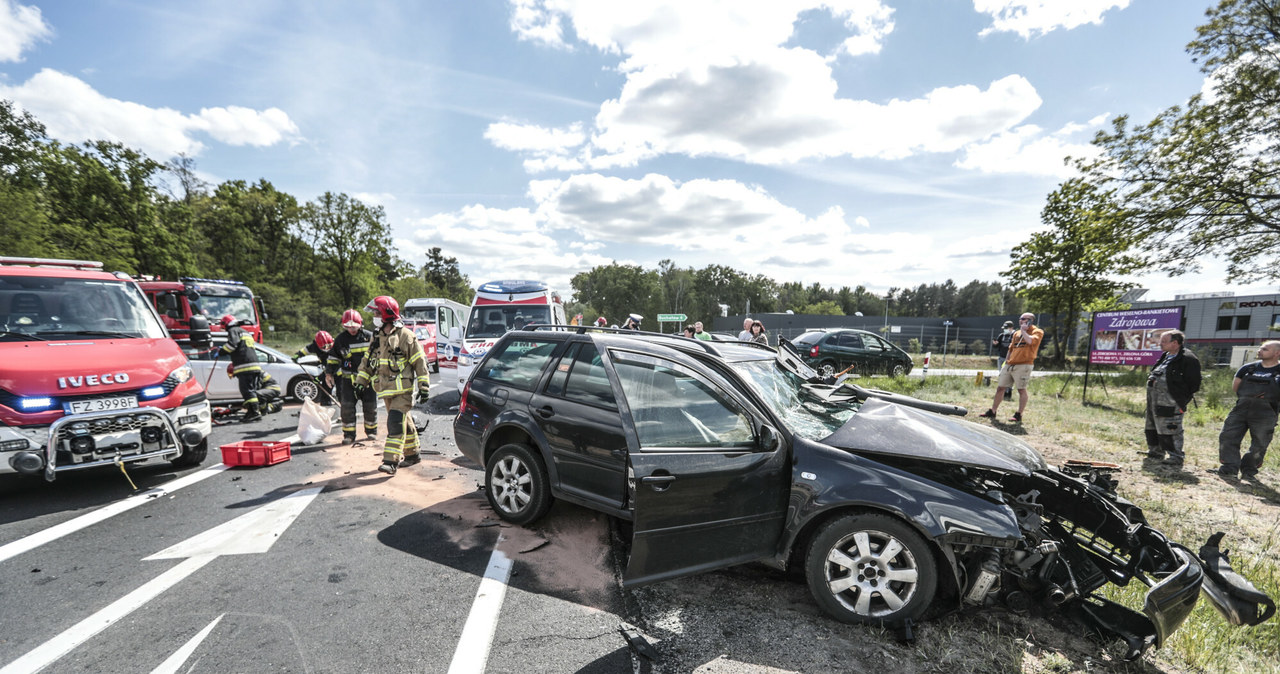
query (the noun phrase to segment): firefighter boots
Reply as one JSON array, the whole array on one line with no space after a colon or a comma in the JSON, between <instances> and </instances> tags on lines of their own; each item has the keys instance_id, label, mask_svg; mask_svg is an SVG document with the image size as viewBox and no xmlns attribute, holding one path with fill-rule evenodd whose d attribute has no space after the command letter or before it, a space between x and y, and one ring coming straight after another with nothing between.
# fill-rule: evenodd
<instances>
[{"instance_id":1,"label":"firefighter boots","mask_svg":"<svg viewBox=\"0 0 1280 674\"><path fill-rule=\"evenodd\" d=\"M385 461L379 466L378 470L393 476L395 475L398 467L398 463L391 461Z\"/></svg>"}]
</instances>

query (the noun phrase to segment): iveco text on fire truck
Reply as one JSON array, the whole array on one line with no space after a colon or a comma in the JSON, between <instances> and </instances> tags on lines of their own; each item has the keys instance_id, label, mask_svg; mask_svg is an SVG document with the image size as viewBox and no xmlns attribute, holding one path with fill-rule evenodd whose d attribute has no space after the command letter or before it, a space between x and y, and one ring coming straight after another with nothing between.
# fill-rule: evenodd
<instances>
[{"instance_id":1,"label":"iveco text on fire truck","mask_svg":"<svg viewBox=\"0 0 1280 674\"><path fill-rule=\"evenodd\" d=\"M240 321L240 327L252 335L257 343L262 343L262 323L267 317L260 301L246 284L234 280L181 277L176 281L166 281L146 276L138 278L138 284L159 313L163 322L175 340L186 342L192 316L204 316L210 324L216 341L225 341L224 329L218 322L222 316L230 314Z\"/></svg>"},{"instance_id":2,"label":"iveco text on fire truck","mask_svg":"<svg viewBox=\"0 0 1280 674\"><path fill-rule=\"evenodd\" d=\"M44 476L50 482L60 472L163 457L178 466L195 466L205 460L211 428L209 403L184 354L167 333L160 318L136 283L124 273L105 273L100 262L0 257L0 471ZM192 343L209 341L207 322L198 317L191 326Z\"/></svg>"},{"instance_id":3,"label":"iveco text on fire truck","mask_svg":"<svg viewBox=\"0 0 1280 674\"><path fill-rule=\"evenodd\" d=\"M522 280L503 280L486 283L478 287L466 328L457 368L457 388L461 392L469 378L473 367L503 334L511 330L517 330L531 324L550 324L563 325L567 323L565 310L559 294L540 281Z\"/></svg>"}]
</instances>

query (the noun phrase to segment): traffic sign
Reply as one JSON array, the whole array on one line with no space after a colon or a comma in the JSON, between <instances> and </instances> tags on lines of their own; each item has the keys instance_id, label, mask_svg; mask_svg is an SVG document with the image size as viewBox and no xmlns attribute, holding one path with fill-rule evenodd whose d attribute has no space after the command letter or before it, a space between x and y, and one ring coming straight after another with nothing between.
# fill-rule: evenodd
<instances>
[{"instance_id":1,"label":"traffic sign","mask_svg":"<svg viewBox=\"0 0 1280 674\"><path fill-rule=\"evenodd\" d=\"M683 322L687 320L687 314L658 314L657 317L658 322Z\"/></svg>"}]
</instances>

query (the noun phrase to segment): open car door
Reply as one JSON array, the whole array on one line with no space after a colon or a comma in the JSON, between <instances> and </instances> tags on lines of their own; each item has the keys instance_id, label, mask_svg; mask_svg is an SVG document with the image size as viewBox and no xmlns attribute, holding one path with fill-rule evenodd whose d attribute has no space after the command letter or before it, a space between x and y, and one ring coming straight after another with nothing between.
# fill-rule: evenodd
<instances>
[{"instance_id":1,"label":"open car door","mask_svg":"<svg viewBox=\"0 0 1280 674\"><path fill-rule=\"evenodd\" d=\"M614 351L610 354L630 411L629 469L633 479L634 535L624 585L635 586L748 562L773 556L783 529L791 481L787 452L774 429L753 415L740 401L707 378L675 362L642 354Z\"/></svg>"}]
</instances>

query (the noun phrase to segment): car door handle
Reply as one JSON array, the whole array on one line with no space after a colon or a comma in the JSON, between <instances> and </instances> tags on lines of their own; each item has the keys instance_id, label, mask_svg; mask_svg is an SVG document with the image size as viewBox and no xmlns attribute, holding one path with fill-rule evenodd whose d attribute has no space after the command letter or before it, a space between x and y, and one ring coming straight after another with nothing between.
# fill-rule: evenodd
<instances>
[{"instance_id":1,"label":"car door handle","mask_svg":"<svg viewBox=\"0 0 1280 674\"><path fill-rule=\"evenodd\" d=\"M671 484L676 480L676 477L671 475L652 475L641 478L641 483L649 485L650 488L658 492L664 491L669 488Z\"/></svg>"},{"instance_id":2,"label":"car door handle","mask_svg":"<svg viewBox=\"0 0 1280 674\"><path fill-rule=\"evenodd\" d=\"M544 406L536 410L539 415L544 418L549 418L554 415L553 409L548 405L544 405Z\"/></svg>"}]
</instances>

